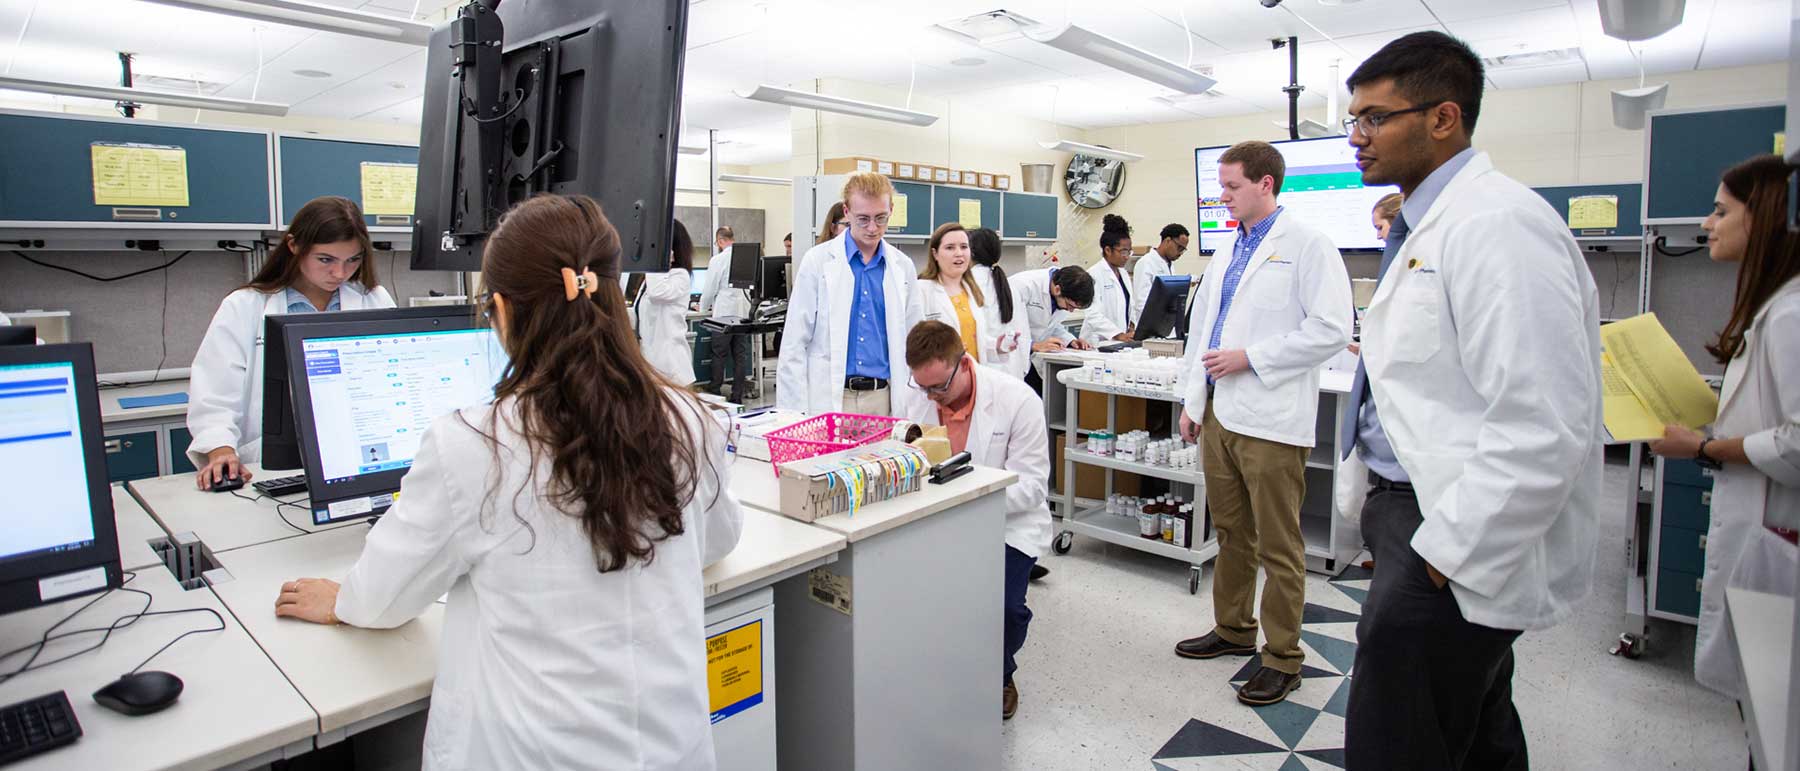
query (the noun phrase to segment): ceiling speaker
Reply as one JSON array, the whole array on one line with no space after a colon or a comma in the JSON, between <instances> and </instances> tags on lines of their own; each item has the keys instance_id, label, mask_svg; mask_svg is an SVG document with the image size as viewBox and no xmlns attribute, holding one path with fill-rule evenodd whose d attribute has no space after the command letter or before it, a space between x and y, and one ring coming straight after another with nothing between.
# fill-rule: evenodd
<instances>
[{"instance_id":1,"label":"ceiling speaker","mask_svg":"<svg viewBox=\"0 0 1800 771\"><path fill-rule=\"evenodd\" d=\"M1639 41L1649 39L1667 32L1681 23L1686 0L1597 0L1604 34L1608 36L1627 41Z\"/></svg>"}]
</instances>

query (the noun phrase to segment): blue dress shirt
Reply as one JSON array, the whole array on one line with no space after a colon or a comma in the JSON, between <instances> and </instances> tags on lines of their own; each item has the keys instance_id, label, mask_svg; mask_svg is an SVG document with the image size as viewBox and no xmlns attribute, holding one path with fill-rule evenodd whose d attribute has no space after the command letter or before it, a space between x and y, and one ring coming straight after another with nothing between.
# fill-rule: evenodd
<instances>
[{"instance_id":1,"label":"blue dress shirt","mask_svg":"<svg viewBox=\"0 0 1800 771\"><path fill-rule=\"evenodd\" d=\"M891 378L886 318L885 291L885 241L878 243L874 257L865 263L862 252L847 232L844 237L849 266L855 279L851 303L846 377L862 376L883 379Z\"/></svg>"}]
</instances>

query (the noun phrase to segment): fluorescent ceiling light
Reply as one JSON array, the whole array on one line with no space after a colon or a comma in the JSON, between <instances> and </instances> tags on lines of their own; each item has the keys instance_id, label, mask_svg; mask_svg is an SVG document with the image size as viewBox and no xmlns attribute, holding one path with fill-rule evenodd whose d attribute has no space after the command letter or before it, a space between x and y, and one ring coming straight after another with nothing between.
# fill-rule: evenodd
<instances>
[{"instance_id":1,"label":"fluorescent ceiling light","mask_svg":"<svg viewBox=\"0 0 1800 771\"><path fill-rule=\"evenodd\" d=\"M709 150L705 147L699 146L679 145L678 150L679 154L686 155L705 155Z\"/></svg>"},{"instance_id":2,"label":"fluorescent ceiling light","mask_svg":"<svg viewBox=\"0 0 1800 771\"><path fill-rule=\"evenodd\" d=\"M1184 93L1193 94L1203 93L1217 84L1216 80L1177 63L1104 35L1073 25L1049 28L1043 27L1028 30L1024 33L1030 39Z\"/></svg>"},{"instance_id":3,"label":"fluorescent ceiling light","mask_svg":"<svg viewBox=\"0 0 1800 771\"><path fill-rule=\"evenodd\" d=\"M714 192L706 188L684 187L677 186L676 192L687 193L692 193L706 195L712 194ZM721 190L716 193L722 196L728 191Z\"/></svg>"},{"instance_id":4,"label":"fluorescent ceiling light","mask_svg":"<svg viewBox=\"0 0 1800 771\"><path fill-rule=\"evenodd\" d=\"M930 126L938 120L939 116L907 109L838 97L789 89L763 84L748 92L734 92L741 98L788 106L889 121L917 126Z\"/></svg>"},{"instance_id":5,"label":"fluorescent ceiling light","mask_svg":"<svg viewBox=\"0 0 1800 771\"><path fill-rule=\"evenodd\" d=\"M187 108L277 116L285 116L288 112L288 105L276 103L202 96L194 94L182 94L112 86L99 86L0 76L0 89L6 89L116 101L144 103Z\"/></svg>"},{"instance_id":6,"label":"fluorescent ceiling light","mask_svg":"<svg viewBox=\"0 0 1800 771\"><path fill-rule=\"evenodd\" d=\"M1060 140L1053 142L1039 142L1044 149L1108 159L1122 162L1143 160L1145 156L1138 154L1095 145L1067 140Z\"/></svg>"},{"instance_id":7,"label":"fluorescent ceiling light","mask_svg":"<svg viewBox=\"0 0 1800 771\"><path fill-rule=\"evenodd\" d=\"M299 0L149 0L156 3L205 12L229 15L269 23L306 28L417 46L425 46L431 33L430 25L412 20L379 15L357 10Z\"/></svg>"},{"instance_id":8,"label":"fluorescent ceiling light","mask_svg":"<svg viewBox=\"0 0 1800 771\"><path fill-rule=\"evenodd\" d=\"M1308 139L1329 137L1340 135L1340 130L1329 127L1322 123L1311 119L1301 119L1297 128L1297 132L1300 138ZM1284 130L1289 128L1287 121L1270 121L1273 125Z\"/></svg>"},{"instance_id":9,"label":"fluorescent ceiling light","mask_svg":"<svg viewBox=\"0 0 1800 771\"><path fill-rule=\"evenodd\" d=\"M788 178L764 176L732 174L720 174L717 179L721 182L729 182L785 186L792 186L792 180Z\"/></svg>"}]
</instances>

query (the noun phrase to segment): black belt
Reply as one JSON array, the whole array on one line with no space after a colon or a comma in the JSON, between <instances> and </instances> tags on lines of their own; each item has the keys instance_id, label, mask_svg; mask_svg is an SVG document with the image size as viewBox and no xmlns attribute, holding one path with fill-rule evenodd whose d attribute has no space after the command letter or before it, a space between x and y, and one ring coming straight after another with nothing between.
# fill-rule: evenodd
<instances>
[{"instance_id":1,"label":"black belt","mask_svg":"<svg viewBox=\"0 0 1800 771\"><path fill-rule=\"evenodd\" d=\"M888 388L888 381L884 379L861 376L846 377L844 386L846 390L859 391L873 391Z\"/></svg>"},{"instance_id":2,"label":"black belt","mask_svg":"<svg viewBox=\"0 0 1800 771\"><path fill-rule=\"evenodd\" d=\"M1391 491L1409 494L1415 494L1414 486L1409 482L1399 482L1387 479L1370 470L1369 477L1372 491Z\"/></svg>"}]
</instances>

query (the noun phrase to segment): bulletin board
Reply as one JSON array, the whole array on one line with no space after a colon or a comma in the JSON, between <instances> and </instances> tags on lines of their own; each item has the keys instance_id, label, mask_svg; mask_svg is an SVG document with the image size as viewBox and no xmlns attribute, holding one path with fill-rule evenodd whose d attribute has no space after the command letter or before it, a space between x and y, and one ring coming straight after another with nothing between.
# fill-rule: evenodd
<instances>
[{"instance_id":1,"label":"bulletin board","mask_svg":"<svg viewBox=\"0 0 1800 771\"><path fill-rule=\"evenodd\" d=\"M1532 190L1544 197L1564 220L1572 223L1571 232L1575 237L1640 238L1643 231L1641 220L1642 198L1642 184L1623 184L1537 187Z\"/></svg>"},{"instance_id":2,"label":"bulletin board","mask_svg":"<svg viewBox=\"0 0 1800 771\"><path fill-rule=\"evenodd\" d=\"M277 174L281 224L285 226L299 209L312 199L328 195L343 196L355 201L363 211L367 226L411 229L417 177L418 149L416 145L393 144L281 135L277 139Z\"/></svg>"},{"instance_id":3,"label":"bulletin board","mask_svg":"<svg viewBox=\"0 0 1800 771\"><path fill-rule=\"evenodd\" d=\"M1696 224L1709 214L1722 171L1753 156L1775 152L1776 135L1785 131L1785 107L1778 104L1721 109L1664 111L1650 113L1645 130L1646 154L1643 224Z\"/></svg>"}]
</instances>

